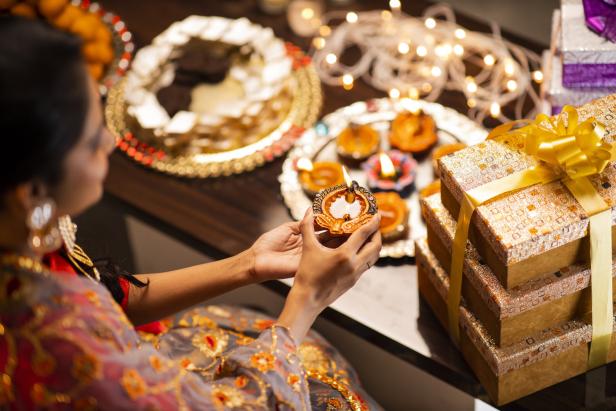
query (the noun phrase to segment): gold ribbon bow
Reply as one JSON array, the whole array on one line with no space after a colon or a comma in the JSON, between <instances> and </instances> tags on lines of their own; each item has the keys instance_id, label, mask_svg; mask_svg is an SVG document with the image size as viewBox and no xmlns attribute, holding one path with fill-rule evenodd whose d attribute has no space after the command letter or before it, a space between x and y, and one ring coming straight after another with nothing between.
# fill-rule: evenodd
<instances>
[{"instance_id":1,"label":"gold ribbon bow","mask_svg":"<svg viewBox=\"0 0 616 411\"><path fill-rule=\"evenodd\" d=\"M513 136L515 141L523 140L522 151L540 161L538 165L509 175L465 192L462 201L453 245L448 302L449 330L454 341L459 342L459 324L458 320L464 256L471 216L477 207L498 196L516 191L537 184L545 184L560 179L584 209L590 219L589 226L591 249L592 337L588 366L592 368L606 363L613 328L612 281L611 210L586 177L601 173L609 162L616 159L616 145L604 142L605 126L591 118L580 123L577 110L570 106L565 106L562 113L555 119L542 114L533 121L524 120L507 123L496 128L489 134L488 139L496 139L510 145Z\"/></svg>"}]
</instances>

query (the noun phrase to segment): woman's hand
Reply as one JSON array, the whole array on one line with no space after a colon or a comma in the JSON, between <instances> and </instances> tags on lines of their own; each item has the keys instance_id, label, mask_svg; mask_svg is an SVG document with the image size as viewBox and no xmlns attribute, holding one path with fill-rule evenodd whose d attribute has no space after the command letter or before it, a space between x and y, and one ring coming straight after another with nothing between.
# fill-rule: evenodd
<instances>
[{"instance_id":1,"label":"woman's hand","mask_svg":"<svg viewBox=\"0 0 616 411\"><path fill-rule=\"evenodd\" d=\"M279 324L288 327L297 342L301 341L320 312L355 284L362 274L378 261L381 246L381 237L379 231L380 216L375 216L366 224L353 233L344 243L336 248L329 248L321 244L315 235L312 211L309 209L300 225L303 241L301 258L294 282L278 321Z\"/></svg>"},{"instance_id":2,"label":"woman's hand","mask_svg":"<svg viewBox=\"0 0 616 411\"><path fill-rule=\"evenodd\" d=\"M302 252L302 238L299 222L291 222L283 224L276 228L260 236L249 250L252 262L252 268L251 273L254 279L258 282L275 279L293 277L298 269Z\"/></svg>"}]
</instances>

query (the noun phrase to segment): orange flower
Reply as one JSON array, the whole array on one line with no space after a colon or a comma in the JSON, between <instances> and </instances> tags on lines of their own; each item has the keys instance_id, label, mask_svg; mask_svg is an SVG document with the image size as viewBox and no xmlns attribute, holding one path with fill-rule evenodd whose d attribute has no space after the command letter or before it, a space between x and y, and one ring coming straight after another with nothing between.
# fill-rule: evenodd
<instances>
[{"instance_id":1,"label":"orange flower","mask_svg":"<svg viewBox=\"0 0 616 411\"><path fill-rule=\"evenodd\" d=\"M236 408L242 406L244 403L244 399L241 392L230 386L219 385L215 387L212 391L212 397L215 403L218 405L231 408Z\"/></svg>"},{"instance_id":2,"label":"orange flower","mask_svg":"<svg viewBox=\"0 0 616 411\"><path fill-rule=\"evenodd\" d=\"M275 322L274 320L268 319L256 319L253 324L256 329L261 330L261 331L271 327Z\"/></svg>"},{"instance_id":3,"label":"orange flower","mask_svg":"<svg viewBox=\"0 0 616 411\"><path fill-rule=\"evenodd\" d=\"M327 402L328 407L328 411L330 409L339 410L337 409L342 409L342 404L340 400L336 398L329 398Z\"/></svg>"},{"instance_id":4,"label":"orange flower","mask_svg":"<svg viewBox=\"0 0 616 411\"><path fill-rule=\"evenodd\" d=\"M251 362L252 366L256 368L262 372L267 372L273 369L275 360L274 356L270 353L266 352L259 352L254 354L251 358Z\"/></svg>"},{"instance_id":5,"label":"orange flower","mask_svg":"<svg viewBox=\"0 0 616 411\"><path fill-rule=\"evenodd\" d=\"M301 378L296 374L291 373L287 378L287 383L297 392L299 392L301 388Z\"/></svg>"},{"instance_id":6,"label":"orange flower","mask_svg":"<svg viewBox=\"0 0 616 411\"><path fill-rule=\"evenodd\" d=\"M235 386L240 389L245 388L248 383L248 379L246 376L240 375L235 380Z\"/></svg>"},{"instance_id":7,"label":"orange flower","mask_svg":"<svg viewBox=\"0 0 616 411\"><path fill-rule=\"evenodd\" d=\"M146 390L146 383L138 372L134 368L125 370L121 380L122 385L127 393L131 399L135 399L145 394Z\"/></svg>"},{"instance_id":8,"label":"orange flower","mask_svg":"<svg viewBox=\"0 0 616 411\"><path fill-rule=\"evenodd\" d=\"M152 367L155 371L160 372L163 367L162 363L159 357L153 355L149 357L149 360Z\"/></svg>"},{"instance_id":9,"label":"orange flower","mask_svg":"<svg viewBox=\"0 0 616 411\"><path fill-rule=\"evenodd\" d=\"M183 358L180 363L182 367L190 371L191 370L195 368L195 367L191 360L187 358Z\"/></svg>"},{"instance_id":10,"label":"orange flower","mask_svg":"<svg viewBox=\"0 0 616 411\"><path fill-rule=\"evenodd\" d=\"M90 381L96 378L96 377L100 372L100 364L98 360L94 357L87 354L81 354L74 357L72 373L76 380L81 381Z\"/></svg>"}]
</instances>

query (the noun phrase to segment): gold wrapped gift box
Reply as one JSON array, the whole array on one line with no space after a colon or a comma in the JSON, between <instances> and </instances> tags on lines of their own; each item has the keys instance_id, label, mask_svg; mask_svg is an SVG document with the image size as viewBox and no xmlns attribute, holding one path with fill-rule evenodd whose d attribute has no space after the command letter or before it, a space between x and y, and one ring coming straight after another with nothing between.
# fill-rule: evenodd
<instances>
[{"instance_id":1,"label":"gold wrapped gift box","mask_svg":"<svg viewBox=\"0 0 616 411\"><path fill-rule=\"evenodd\" d=\"M468 244L465 256L464 277L462 284L462 295L468 308L483 325L487 333L498 346L507 346L523 340L529 336L549 327L556 326L581 317L591 311L590 270L586 263L562 268L548 276L533 280L509 290L504 288L473 246ZM422 200L422 213L427 223L428 242L431 252L448 273L450 267L452 247L456 226L456 222L441 203L439 193ZM612 289L616 291L616 283Z\"/></svg>"},{"instance_id":2,"label":"gold wrapped gift box","mask_svg":"<svg viewBox=\"0 0 616 411\"><path fill-rule=\"evenodd\" d=\"M469 237L484 260L505 288L510 289L533 279L551 275L563 267L588 260L588 218L583 209L561 181L551 183L533 186L505 195L477 208L471 222ZM507 137L506 145L502 141L490 140L439 159L442 203L453 216L457 216L463 192L536 165L538 160L520 151L513 150L509 147L521 147L521 141L514 137ZM616 128L616 95L611 95L579 108L580 121L593 116L608 127L605 141L612 142ZM612 209L614 217L616 204L611 200L616 198L616 166L610 163L601 174L588 177L598 193ZM612 244L616 247L616 229L612 217Z\"/></svg>"},{"instance_id":3,"label":"gold wrapped gift box","mask_svg":"<svg viewBox=\"0 0 616 411\"><path fill-rule=\"evenodd\" d=\"M488 393L493 402L500 406L583 373L587 371L589 347L591 338L592 328L586 320L573 321L541 331L513 345L499 348L489 336L485 328L463 304L460 308L460 347L462 354ZM448 277L436 258L430 251L426 240L421 240L416 243L416 258L418 269L419 292L432 309L443 326L447 329L447 307L446 302L449 285ZM608 356L608 362L616 360L616 340L613 336Z\"/></svg>"}]
</instances>

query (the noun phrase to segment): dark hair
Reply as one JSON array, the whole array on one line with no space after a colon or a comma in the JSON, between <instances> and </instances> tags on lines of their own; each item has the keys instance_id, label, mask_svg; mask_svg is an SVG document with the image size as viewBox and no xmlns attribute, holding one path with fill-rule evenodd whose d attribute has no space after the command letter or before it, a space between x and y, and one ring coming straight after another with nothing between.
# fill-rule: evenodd
<instances>
[{"instance_id":1,"label":"dark hair","mask_svg":"<svg viewBox=\"0 0 616 411\"><path fill-rule=\"evenodd\" d=\"M40 181L52 187L63 178L63 159L77 143L82 133L88 110L89 96L87 71L81 52L82 42L80 38L53 28L45 22L8 15L0 15L0 134L10 151L0 160L0 196L20 184L30 181ZM118 276L126 277L131 283L141 287L147 285L107 260L101 260L97 265L100 269L102 281L118 300Z\"/></svg>"},{"instance_id":2,"label":"dark hair","mask_svg":"<svg viewBox=\"0 0 616 411\"><path fill-rule=\"evenodd\" d=\"M8 15L0 17L0 132L7 147L12 147L0 163L0 195L24 182L38 180L52 186L61 179L63 159L80 138L88 109L88 89L87 74L81 51L81 40L77 37L57 30L43 22Z\"/></svg>"}]
</instances>

